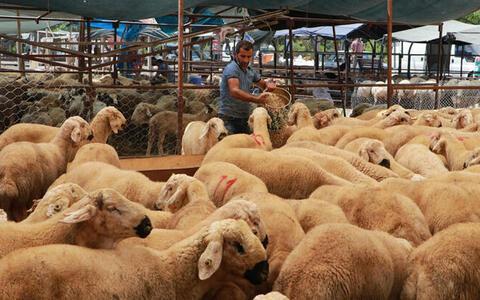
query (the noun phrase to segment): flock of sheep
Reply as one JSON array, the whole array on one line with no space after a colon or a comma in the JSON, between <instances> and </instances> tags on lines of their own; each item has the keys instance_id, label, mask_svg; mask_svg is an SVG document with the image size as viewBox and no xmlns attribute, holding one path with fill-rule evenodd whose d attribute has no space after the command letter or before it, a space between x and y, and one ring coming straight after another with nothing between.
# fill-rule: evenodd
<instances>
[{"instance_id":1,"label":"flock of sheep","mask_svg":"<svg viewBox=\"0 0 480 300\"><path fill-rule=\"evenodd\" d=\"M128 118L117 107L105 106L88 122L80 116L69 116L59 128L37 124L18 124L11 126L0 135L0 211L5 220L0 221L0 299L44 299L59 298L106 299L480 299L480 203L476 198L480 190L480 109L414 110L395 105L387 109L372 107L353 117L343 117L334 109L312 113L303 103L297 102L290 107L287 118L275 131L271 129L272 118L264 107L255 107L248 121L252 134L228 135L222 120L209 115L210 107L202 106L186 126L182 143L182 154L204 154L204 160L194 176L174 174L165 182L154 182L139 172L122 169L116 149L106 143L131 122L151 122L155 118L175 123L169 111L151 103L140 103ZM171 130L166 126L155 133L158 151L162 150L162 134Z\"/></svg>"},{"instance_id":2,"label":"flock of sheep","mask_svg":"<svg viewBox=\"0 0 480 300\"><path fill-rule=\"evenodd\" d=\"M398 89L393 92L394 102L405 108L422 110L429 109L433 109L435 104L435 91L430 89L423 90L417 89ZM480 96L479 89L454 89L452 90L439 90L438 96L439 106L442 107L450 106L456 108L463 108L476 105ZM387 86L370 86L366 87L360 87L356 88L352 96L352 107L362 103L369 103L375 105L382 104L386 104L387 94ZM436 79L425 79L422 77L413 77L409 79L397 78L394 83L402 85L419 84L436 85ZM480 80L469 80L447 79L440 82L440 86L480 86ZM387 81L376 81L366 80L360 83L367 84L386 85Z\"/></svg>"}]
</instances>

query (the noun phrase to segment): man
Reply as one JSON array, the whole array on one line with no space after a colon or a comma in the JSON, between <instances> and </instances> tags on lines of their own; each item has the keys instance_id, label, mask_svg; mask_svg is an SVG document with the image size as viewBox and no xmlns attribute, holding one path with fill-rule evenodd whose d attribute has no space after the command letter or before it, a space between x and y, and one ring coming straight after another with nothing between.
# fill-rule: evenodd
<instances>
[{"instance_id":1,"label":"man","mask_svg":"<svg viewBox=\"0 0 480 300\"><path fill-rule=\"evenodd\" d=\"M351 46L351 50L353 55L353 69L355 69L358 62L359 67L359 71L362 72L363 68L363 60L362 62L363 57L364 45L361 39L357 38L352 42Z\"/></svg>"},{"instance_id":2,"label":"man","mask_svg":"<svg viewBox=\"0 0 480 300\"><path fill-rule=\"evenodd\" d=\"M249 133L248 120L251 109L250 103L262 104L266 102L267 95L261 94L257 96L250 94L250 89L253 82L265 90L271 90L275 88L274 82L267 82L261 79L259 74L252 69L249 65L253 55L253 47L252 43L243 40L236 44L234 58L225 68L222 75L222 79L220 89L219 116L224 122L225 126L230 134L243 133Z\"/></svg>"},{"instance_id":3,"label":"man","mask_svg":"<svg viewBox=\"0 0 480 300\"><path fill-rule=\"evenodd\" d=\"M174 72L171 71L171 69L168 64L164 61L160 55L156 55L155 57L152 57L152 64L153 66L157 66L157 71L153 80L159 80L159 78L164 77L167 81L168 82L173 83L175 80L175 76Z\"/></svg>"}]
</instances>

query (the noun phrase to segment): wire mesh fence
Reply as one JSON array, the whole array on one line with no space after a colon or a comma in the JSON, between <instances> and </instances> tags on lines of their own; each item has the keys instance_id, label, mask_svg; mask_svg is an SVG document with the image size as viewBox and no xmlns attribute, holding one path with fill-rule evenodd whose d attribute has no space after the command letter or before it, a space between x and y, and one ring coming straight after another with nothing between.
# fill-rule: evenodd
<instances>
[{"instance_id":1,"label":"wire mesh fence","mask_svg":"<svg viewBox=\"0 0 480 300\"><path fill-rule=\"evenodd\" d=\"M475 86L479 89L450 89L446 90L438 89L438 96L433 89L419 89L415 90L409 89L394 89L391 104L398 104L407 109L428 110L435 108L435 102L438 101L438 108L446 107L461 108L465 108L478 107L480 100L480 81L476 80L454 80L442 82L440 86ZM360 104L365 103L373 105L387 105L386 94L387 87L359 87L354 90L351 99L351 107L352 109ZM430 81L429 84L435 84Z\"/></svg>"},{"instance_id":2,"label":"wire mesh fence","mask_svg":"<svg viewBox=\"0 0 480 300\"><path fill-rule=\"evenodd\" d=\"M177 140L177 97L175 89L138 89L134 86L118 88L91 88L82 84L78 81L78 74L60 75L46 72L19 78L18 73L6 74L0 77L0 134L12 126L19 123L33 123L59 127L67 117L78 115L91 122L99 110L107 106L115 106L128 121L124 130L110 136L108 143L114 147L120 156L136 156L178 154ZM218 90L207 89L195 90L185 89L184 94L184 128L189 121L197 119L201 121L216 115L218 98Z\"/></svg>"}]
</instances>

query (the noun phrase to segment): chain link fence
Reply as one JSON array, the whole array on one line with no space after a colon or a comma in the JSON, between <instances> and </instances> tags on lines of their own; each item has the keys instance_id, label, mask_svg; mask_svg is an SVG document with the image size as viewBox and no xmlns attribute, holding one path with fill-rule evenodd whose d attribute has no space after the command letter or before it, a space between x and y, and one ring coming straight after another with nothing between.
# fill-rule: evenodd
<instances>
[{"instance_id":1,"label":"chain link fence","mask_svg":"<svg viewBox=\"0 0 480 300\"><path fill-rule=\"evenodd\" d=\"M0 78L0 134L12 126L19 123L33 123L59 127L70 116L78 115L90 122L99 110L107 106L114 106L121 112L127 120L126 127L117 134L112 134L107 142L117 150L119 156L169 155L178 153L177 140L177 95L175 89L146 89L133 86L114 88L98 88L90 89L79 82L77 74L66 74L58 75L48 72L29 74L25 77L19 77L18 73L4 73ZM218 90L204 89L184 89L184 128L190 120L210 118L216 116L218 97Z\"/></svg>"},{"instance_id":2,"label":"chain link fence","mask_svg":"<svg viewBox=\"0 0 480 300\"><path fill-rule=\"evenodd\" d=\"M480 81L476 80L449 80L441 83L441 86L475 86L479 89L453 89L443 90L439 89L437 97L434 90L427 89L423 90L394 89L392 100L392 104L398 104L407 109L430 110L435 108L436 96L438 99L438 108L446 107L463 108L469 108L478 107L480 102ZM351 98L351 109L363 103L367 103L373 105L386 105L386 91L387 87L356 87ZM427 84L435 84L430 82Z\"/></svg>"}]
</instances>

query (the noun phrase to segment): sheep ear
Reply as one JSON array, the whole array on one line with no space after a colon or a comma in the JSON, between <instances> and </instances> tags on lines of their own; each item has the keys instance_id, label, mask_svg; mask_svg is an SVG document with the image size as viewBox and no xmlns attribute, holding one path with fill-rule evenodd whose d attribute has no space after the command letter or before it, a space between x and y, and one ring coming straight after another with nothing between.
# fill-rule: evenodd
<instances>
[{"instance_id":1,"label":"sheep ear","mask_svg":"<svg viewBox=\"0 0 480 300\"><path fill-rule=\"evenodd\" d=\"M199 138L199 140L203 139L209 132L210 128L210 124L206 123L202 129L201 134Z\"/></svg>"},{"instance_id":2,"label":"sheep ear","mask_svg":"<svg viewBox=\"0 0 480 300\"><path fill-rule=\"evenodd\" d=\"M186 197L186 193L187 189L182 187L179 187L175 193L166 201L166 205L169 211L172 212L176 212L177 210L185 205Z\"/></svg>"},{"instance_id":3,"label":"sheep ear","mask_svg":"<svg viewBox=\"0 0 480 300\"><path fill-rule=\"evenodd\" d=\"M148 107L146 110L146 113L147 117L152 117L152 113Z\"/></svg>"},{"instance_id":4,"label":"sheep ear","mask_svg":"<svg viewBox=\"0 0 480 300\"><path fill-rule=\"evenodd\" d=\"M201 255L198 262L198 275L200 280L205 280L209 278L217 271L221 264L223 253L223 241L216 240L214 241L210 241L205 250Z\"/></svg>"},{"instance_id":5,"label":"sheep ear","mask_svg":"<svg viewBox=\"0 0 480 300\"><path fill-rule=\"evenodd\" d=\"M64 223L72 224L77 223L78 223L89 220L90 219L96 214L97 210L95 206L91 204L87 204L87 205L79 209L72 212L66 213L65 212L66 217L59 222Z\"/></svg>"},{"instance_id":6,"label":"sheep ear","mask_svg":"<svg viewBox=\"0 0 480 300\"><path fill-rule=\"evenodd\" d=\"M369 156L366 148L364 147L359 150L358 154L360 157L368 162L369 160Z\"/></svg>"},{"instance_id":7,"label":"sheep ear","mask_svg":"<svg viewBox=\"0 0 480 300\"><path fill-rule=\"evenodd\" d=\"M291 126L295 124L296 124L297 119L298 111L295 107L289 115L288 118L287 124Z\"/></svg>"},{"instance_id":8,"label":"sheep ear","mask_svg":"<svg viewBox=\"0 0 480 300\"><path fill-rule=\"evenodd\" d=\"M254 119L252 115L251 114L248 120L248 124L250 129L253 131L253 125Z\"/></svg>"},{"instance_id":9,"label":"sheep ear","mask_svg":"<svg viewBox=\"0 0 480 300\"><path fill-rule=\"evenodd\" d=\"M79 127L77 126L75 126L71 133L71 140L75 143L79 143L81 140L81 132Z\"/></svg>"}]
</instances>

